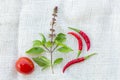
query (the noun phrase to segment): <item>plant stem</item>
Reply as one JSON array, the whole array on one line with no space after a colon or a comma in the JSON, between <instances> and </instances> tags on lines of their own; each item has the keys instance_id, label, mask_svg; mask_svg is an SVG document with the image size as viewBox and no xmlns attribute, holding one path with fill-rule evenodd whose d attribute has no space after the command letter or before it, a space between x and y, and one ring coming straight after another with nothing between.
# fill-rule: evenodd
<instances>
[{"instance_id":1,"label":"plant stem","mask_svg":"<svg viewBox=\"0 0 120 80\"><path fill-rule=\"evenodd\" d=\"M53 53L52 52L50 53L51 57L51 66L52 74L54 74L53 65L53 54L52 56Z\"/></svg>"},{"instance_id":2,"label":"plant stem","mask_svg":"<svg viewBox=\"0 0 120 80\"><path fill-rule=\"evenodd\" d=\"M43 46L49 53L50 51L44 44Z\"/></svg>"},{"instance_id":3,"label":"plant stem","mask_svg":"<svg viewBox=\"0 0 120 80\"><path fill-rule=\"evenodd\" d=\"M55 46L52 51L53 53L58 46L57 44L56 47Z\"/></svg>"},{"instance_id":4,"label":"plant stem","mask_svg":"<svg viewBox=\"0 0 120 80\"><path fill-rule=\"evenodd\" d=\"M51 46L51 54L50 52L51 56L51 66L52 74L54 74L53 65L53 54L54 50L59 46L57 44L55 48L53 48L53 51ZM54 44L53 43L53 45L54 45Z\"/></svg>"},{"instance_id":5,"label":"plant stem","mask_svg":"<svg viewBox=\"0 0 120 80\"><path fill-rule=\"evenodd\" d=\"M53 54L52 50L53 44L53 31L51 31L51 36L52 34L51 39L52 46L50 47L50 51L51 61L51 66L52 74L54 74L53 65ZM52 27L51 29L53 29L53 24Z\"/></svg>"},{"instance_id":6,"label":"plant stem","mask_svg":"<svg viewBox=\"0 0 120 80\"><path fill-rule=\"evenodd\" d=\"M54 31L55 31L54 28L53 28L56 22L56 18L57 14L56 16L57 12L57 6L56 6L53 11L53 16L51 24L51 30L50 28L51 34L50 35L52 46L51 45L50 49L49 53L50 51L51 62L51 66L52 74L54 74L53 65L53 54L54 50L53 52L54 48L53 50L54 42L53 40L55 36Z\"/></svg>"},{"instance_id":7,"label":"plant stem","mask_svg":"<svg viewBox=\"0 0 120 80\"><path fill-rule=\"evenodd\" d=\"M53 44L53 37L51 37L51 41L52 45L50 49L51 61L51 66L52 74L54 74L53 65L53 54L52 50ZM53 35L53 32L52 33Z\"/></svg>"}]
</instances>

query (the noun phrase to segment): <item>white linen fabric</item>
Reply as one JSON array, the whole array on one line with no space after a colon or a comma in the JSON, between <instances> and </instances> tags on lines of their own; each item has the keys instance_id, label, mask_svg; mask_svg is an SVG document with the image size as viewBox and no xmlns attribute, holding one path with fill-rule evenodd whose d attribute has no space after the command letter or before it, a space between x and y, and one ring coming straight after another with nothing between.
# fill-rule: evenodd
<instances>
[{"instance_id":1,"label":"white linen fabric","mask_svg":"<svg viewBox=\"0 0 120 80\"><path fill-rule=\"evenodd\" d=\"M120 78L120 57L119 59L120 52L119 48L120 48L120 15L119 17L120 11L120 1L118 0L64 0L0 0L0 80L119 80ZM59 9L58 13L56 30L57 33L62 32L66 33L70 31L67 27L71 26L80 29L84 31L90 36L91 42L91 49L87 53L85 44L84 42L84 47L83 52L80 56L84 56L94 52L98 53L97 54L97 55L88 60L83 63L79 64L77 64L68 69L63 75L62 72L62 67L70 60L74 58L75 58L77 51L77 42L75 38L69 35L67 35L67 40L66 44L67 44L74 49L74 52L72 52L68 54L64 54L58 53L54 54L54 59L58 57L64 57L64 60L62 64L55 67L54 66L55 74L51 74L51 70L47 70L42 72L40 67L36 64L35 65L35 70L32 74L28 75L22 75L18 73L15 69L15 62L18 58L22 56L26 56L31 57L27 55L24 52L32 46L32 41L36 39L40 39L38 33L42 33L48 36L50 27L50 23L52 16L51 16L53 9L55 5L57 5ZM49 57L49 54L46 55Z\"/></svg>"}]
</instances>

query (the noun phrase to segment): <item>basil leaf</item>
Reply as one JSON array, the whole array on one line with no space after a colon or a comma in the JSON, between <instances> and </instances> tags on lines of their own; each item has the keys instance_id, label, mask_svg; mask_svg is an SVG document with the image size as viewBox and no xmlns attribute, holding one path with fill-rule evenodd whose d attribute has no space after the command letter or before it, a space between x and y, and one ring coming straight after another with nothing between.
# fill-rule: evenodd
<instances>
[{"instance_id":1,"label":"basil leaf","mask_svg":"<svg viewBox=\"0 0 120 80\"><path fill-rule=\"evenodd\" d=\"M42 45L42 42L39 40L34 40L33 43L33 47L38 47Z\"/></svg>"},{"instance_id":2,"label":"basil leaf","mask_svg":"<svg viewBox=\"0 0 120 80\"><path fill-rule=\"evenodd\" d=\"M43 67L50 66L50 60L43 56L38 57L32 59L36 62L34 63L36 63L40 66Z\"/></svg>"},{"instance_id":3,"label":"basil leaf","mask_svg":"<svg viewBox=\"0 0 120 80\"><path fill-rule=\"evenodd\" d=\"M63 58L57 58L54 62L55 66L57 64L60 64L63 60Z\"/></svg>"},{"instance_id":4,"label":"basil leaf","mask_svg":"<svg viewBox=\"0 0 120 80\"><path fill-rule=\"evenodd\" d=\"M58 51L63 53L67 53L73 51L70 47L64 46L60 48L59 47Z\"/></svg>"},{"instance_id":5,"label":"basil leaf","mask_svg":"<svg viewBox=\"0 0 120 80\"><path fill-rule=\"evenodd\" d=\"M41 33L40 34L41 38L42 36L42 44L45 44L46 43L46 39L44 35Z\"/></svg>"},{"instance_id":6,"label":"basil leaf","mask_svg":"<svg viewBox=\"0 0 120 80\"><path fill-rule=\"evenodd\" d=\"M55 44L59 46L66 46L66 45L60 42L56 41L55 40Z\"/></svg>"},{"instance_id":7,"label":"basil leaf","mask_svg":"<svg viewBox=\"0 0 120 80\"><path fill-rule=\"evenodd\" d=\"M51 47L52 45L53 44L49 41L45 43L46 47Z\"/></svg>"},{"instance_id":8,"label":"basil leaf","mask_svg":"<svg viewBox=\"0 0 120 80\"><path fill-rule=\"evenodd\" d=\"M42 66L40 67L47 65L42 61L41 60L39 57L35 57L37 58L32 58L34 62L38 64L40 66Z\"/></svg>"},{"instance_id":9,"label":"basil leaf","mask_svg":"<svg viewBox=\"0 0 120 80\"><path fill-rule=\"evenodd\" d=\"M43 67L42 70L42 71L48 68L49 67L51 67L47 65Z\"/></svg>"},{"instance_id":10,"label":"basil leaf","mask_svg":"<svg viewBox=\"0 0 120 80\"><path fill-rule=\"evenodd\" d=\"M66 35L62 33L59 33L55 39L55 41L61 42L61 43L66 41Z\"/></svg>"},{"instance_id":11,"label":"basil leaf","mask_svg":"<svg viewBox=\"0 0 120 80\"><path fill-rule=\"evenodd\" d=\"M44 56L40 56L39 58L50 65L50 60L48 59Z\"/></svg>"},{"instance_id":12,"label":"basil leaf","mask_svg":"<svg viewBox=\"0 0 120 80\"><path fill-rule=\"evenodd\" d=\"M43 48L39 47L34 47L29 50L25 52L27 53L30 54L40 54L44 52L45 50Z\"/></svg>"}]
</instances>

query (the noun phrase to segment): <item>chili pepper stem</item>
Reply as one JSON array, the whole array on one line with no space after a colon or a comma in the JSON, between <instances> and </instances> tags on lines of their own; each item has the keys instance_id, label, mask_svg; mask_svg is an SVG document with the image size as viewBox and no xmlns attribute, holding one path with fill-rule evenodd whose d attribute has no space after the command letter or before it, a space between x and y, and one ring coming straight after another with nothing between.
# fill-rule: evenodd
<instances>
[{"instance_id":1,"label":"chili pepper stem","mask_svg":"<svg viewBox=\"0 0 120 80\"><path fill-rule=\"evenodd\" d=\"M90 58L92 56L97 54L95 53L93 53L89 55L84 57L85 59L86 60Z\"/></svg>"},{"instance_id":2,"label":"chili pepper stem","mask_svg":"<svg viewBox=\"0 0 120 80\"><path fill-rule=\"evenodd\" d=\"M69 27L67 27L70 29L75 31L79 33L81 31L75 28Z\"/></svg>"},{"instance_id":3,"label":"chili pepper stem","mask_svg":"<svg viewBox=\"0 0 120 80\"><path fill-rule=\"evenodd\" d=\"M79 50L76 58L78 58L80 56L81 52L81 50Z\"/></svg>"}]
</instances>

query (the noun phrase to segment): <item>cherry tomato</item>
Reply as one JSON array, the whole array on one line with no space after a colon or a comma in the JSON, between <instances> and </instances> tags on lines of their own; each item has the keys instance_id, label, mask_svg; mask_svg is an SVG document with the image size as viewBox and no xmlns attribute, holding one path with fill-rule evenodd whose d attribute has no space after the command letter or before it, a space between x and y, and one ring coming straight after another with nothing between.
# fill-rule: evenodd
<instances>
[{"instance_id":1,"label":"cherry tomato","mask_svg":"<svg viewBox=\"0 0 120 80\"><path fill-rule=\"evenodd\" d=\"M19 58L16 62L15 66L17 71L23 74L29 74L33 72L34 68L34 64L33 63L29 58L25 57L20 57L22 58Z\"/></svg>"}]
</instances>

